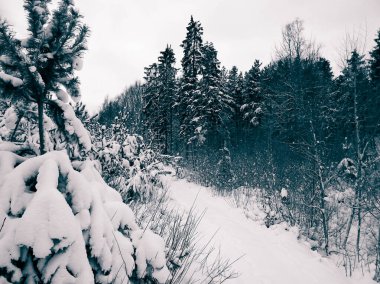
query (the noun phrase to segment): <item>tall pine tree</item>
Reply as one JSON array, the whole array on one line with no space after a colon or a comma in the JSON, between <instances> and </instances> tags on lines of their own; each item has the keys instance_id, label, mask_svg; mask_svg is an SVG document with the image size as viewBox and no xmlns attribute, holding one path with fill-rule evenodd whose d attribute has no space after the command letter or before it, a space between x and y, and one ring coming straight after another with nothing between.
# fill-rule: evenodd
<instances>
[{"instance_id":1,"label":"tall pine tree","mask_svg":"<svg viewBox=\"0 0 380 284\"><path fill-rule=\"evenodd\" d=\"M194 127L195 122L193 121L194 117L193 116L195 106L199 101L195 98L200 96L199 85L199 78L201 74L202 58L202 53L203 39L202 41L203 29L199 21L194 21L192 15L190 21L187 27L187 32L185 40L182 42L181 47L183 47L183 57L181 61L182 67L182 77L180 81L180 85L176 101L176 108L180 125L180 134L185 139L185 143L188 143L193 136L196 130Z\"/></svg>"},{"instance_id":2,"label":"tall pine tree","mask_svg":"<svg viewBox=\"0 0 380 284\"><path fill-rule=\"evenodd\" d=\"M151 141L155 141L159 140L157 127L156 120L156 116L158 116L157 112L159 107L158 102L159 104L158 77L158 68L157 63L154 63L144 69L145 76L144 77L145 83L143 87L143 108L142 110L143 114L144 126L148 131L151 137Z\"/></svg>"},{"instance_id":3,"label":"tall pine tree","mask_svg":"<svg viewBox=\"0 0 380 284\"><path fill-rule=\"evenodd\" d=\"M375 132L378 133L380 132L380 111L379 113L380 105L380 30L379 30L376 37L375 42L376 43L373 49L370 53L371 57L369 62L370 64L370 75L371 85L373 92L369 99L370 99L369 103L371 107L370 106L369 113L370 119L369 124L372 125Z\"/></svg>"},{"instance_id":4,"label":"tall pine tree","mask_svg":"<svg viewBox=\"0 0 380 284\"><path fill-rule=\"evenodd\" d=\"M241 73L235 65L229 70L228 74L226 88L226 93L232 98L233 106L233 114L230 123L230 127L232 141L235 146L241 141L242 134L243 120L243 116L241 111L241 107L243 104L243 92L244 78L242 72Z\"/></svg>"},{"instance_id":5,"label":"tall pine tree","mask_svg":"<svg viewBox=\"0 0 380 284\"><path fill-rule=\"evenodd\" d=\"M218 147L222 146L229 135L227 132L227 121L232 113L232 100L230 96L226 94L222 76L222 72L220 67L220 63L217 57L217 52L212 43L206 43L202 49L202 78L200 82L200 95L197 103L196 112L193 121L198 121L203 122L196 127L201 128L204 133L208 133L208 138L212 139L213 144Z\"/></svg>"},{"instance_id":6,"label":"tall pine tree","mask_svg":"<svg viewBox=\"0 0 380 284\"><path fill-rule=\"evenodd\" d=\"M147 126L152 132L154 140L161 151L166 154L171 150L172 146L173 126L173 113L172 109L176 92L176 70L174 66L175 62L175 58L174 53L171 47L167 46L165 50L161 52L161 55L158 59L158 64L154 64L147 68L146 69L146 84L144 94L144 107L143 111L146 121Z\"/></svg>"},{"instance_id":7,"label":"tall pine tree","mask_svg":"<svg viewBox=\"0 0 380 284\"><path fill-rule=\"evenodd\" d=\"M259 124L263 113L263 109L262 104L263 102L260 79L261 75L261 69L260 71L261 63L257 60L255 60L254 64L251 68L245 75L244 79L243 96L243 105L241 106L241 110L243 114L243 118L249 122L249 124L256 126Z\"/></svg>"}]
</instances>

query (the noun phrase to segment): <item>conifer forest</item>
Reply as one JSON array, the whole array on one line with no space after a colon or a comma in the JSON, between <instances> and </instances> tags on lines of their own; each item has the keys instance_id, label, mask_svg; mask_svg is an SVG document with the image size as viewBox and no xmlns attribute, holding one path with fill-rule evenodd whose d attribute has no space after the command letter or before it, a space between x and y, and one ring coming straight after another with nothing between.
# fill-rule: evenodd
<instances>
[{"instance_id":1,"label":"conifer forest","mask_svg":"<svg viewBox=\"0 0 380 284\"><path fill-rule=\"evenodd\" d=\"M178 22L165 32L167 44L156 50L150 45L156 59L140 69L134 83L121 82L126 87L113 96L104 93L96 110L88 107L81 75L86 72L86 55L96 43L90 39L98 30L87 24L86 18L97 16L94 8L81 13L82 7L97 5L80 0L0 0L0 283L171 283L372 284L380 282L380 21L376 22L376 33L363 36L343 30L339 31L344 39L338 61L326 56L318 38L309 36L308 22L300 15L277 27L270 58L244 58L250 67L226 66L221 60L227 51L218 52L218 37L211 33L196 12L186 12L186 24L180 27L181 42L171 41ZM372 0L364 0L367 13L374 8L380 17L380 4ZM114 62L109 54L96 54L99 64ZM237 59L244 48L232 43L230 47ZM22 15L26 32L20 31L16 15ZM138 45L138 39L126 37L125 42ZM161 24L150 24L149 29L158 31ZM115 27L115 35L122 37L122 28ZM130 5L110 1L106 6ZM138 10L143 20L149 22L149 16ZM249 29L264 29L264 24ZM103 78L114 76L104 71ZM113 19L100 19L105 23Z\"/></svg>"}]
</instances>

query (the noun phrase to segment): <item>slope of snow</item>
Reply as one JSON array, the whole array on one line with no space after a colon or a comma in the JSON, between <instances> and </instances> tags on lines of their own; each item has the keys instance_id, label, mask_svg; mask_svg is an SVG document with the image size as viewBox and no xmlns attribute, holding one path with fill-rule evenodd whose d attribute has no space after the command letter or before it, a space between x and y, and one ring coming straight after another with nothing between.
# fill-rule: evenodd
<instances>
[{"instance_id":1,"label":"slope of snow","mask_svg":"<svg viewBox=\"0 0 380 284\"><path fill-rule=\"evenodd\" d=\"M205 242L217 231L212 241L215 247L220 247L222 258L233 260L243 257L234 264L234 270L241 274L238 278L229 280L225 283L286 284L375 284L368 276L365 280L361 276L357 278L346 278L343 268L338 268L332 261L311 250L307 245L297 240L297 236L294 230L286 231L281 225L267 228L259 223L246 218L242 210L232 207L224 198L212 195L210 189L184 181L169 177L165 180L169 188L172 201L175 205L185 210L189 210L196 198L195 206L198 212L207 211L198 228Z\"/></svg>"}]
</instances>

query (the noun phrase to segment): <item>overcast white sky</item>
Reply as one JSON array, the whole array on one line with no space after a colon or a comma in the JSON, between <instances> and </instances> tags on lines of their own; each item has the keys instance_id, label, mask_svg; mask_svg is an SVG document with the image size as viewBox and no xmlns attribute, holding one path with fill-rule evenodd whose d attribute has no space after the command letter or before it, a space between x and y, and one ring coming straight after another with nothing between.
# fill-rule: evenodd
<instances>
[{"instance_id":1,"label":"overcast white sky","mask_svg":"<svg viewBox=\"0 0 380 284\"><path fill-rule=\"evenodd\" d=\"M219 58L223 65L229 68L233 65L237 65L239 69L245 71L249 69L255 59L259 59L266 64L270 61L274 53L274 48L281 38L281 30L284 25L298 17L304 20L306 36L315 38L318 43L322 44L322 54L331 61L335 70L346 32L367 34L367 50L372 48L376 32L380 27L380 0L222 0L76 0L76 4L85 17L84 21L90 26L92 32L89 41L89 51L85 54L84 67L80 73L82 98L92 112L96 111L107 95L112 97L122 92L124 88L138 80L142 80L144 67L156 61L160 51L169 43L175 51L178 65L182 56L182 51L179 46L186 34L186 27L192 14L196 20L200 20L204 29L204 40L212 41L219 53ZM25 36L25 18L21 0L0 0L0 16L7 19L10 24L14 25L16 31Z\"/></svg>"}]
</instances>

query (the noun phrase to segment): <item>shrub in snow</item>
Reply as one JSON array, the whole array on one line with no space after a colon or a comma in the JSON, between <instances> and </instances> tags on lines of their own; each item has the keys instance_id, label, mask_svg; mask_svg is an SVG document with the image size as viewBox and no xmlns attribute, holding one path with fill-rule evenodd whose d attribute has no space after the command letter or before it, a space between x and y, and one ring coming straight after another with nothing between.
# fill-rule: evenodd
<instances>
[{"instance_id":1,"label":"shrub in snow","mask_svg":"<svg viewBox=\"0 0 380 284\"><path fill-rule=\"evenodd\" d=\"M89 127L94 131L93 136L99 140L95 142L96 153L95 154L101 163L103 176L106 182L118 190L121 194L125 202L129 202L133 200L145 201L155 195L155 193L163 187L160 175L163 171L163 164L158 161L155 153L146 146L141 136L128 134L126 131L120 129L120 125L115 124L110 128L102 128L98 123L98 127Z\"/></svg>"},{"instance_id":2,"label":"shrub in snow","mask_svg":"<svg viewBox=\"0 0 380 284\"><path fill-rule=\"evenodd\" d=\"M71 162L65 152L52 152L37 157L25 158L8 151L0 151L0 219L3 225L0 235L0 280L5 283L122 283L126 280L149 279L163 284L170 275L166 265L163 240L148 229L142 231L136 223L134 215L130 208L122 202L120 194L106 184L96 169L96 163L88 160L83 162Z\"/></svg>"}]
</instances>

